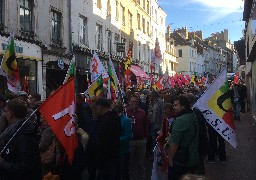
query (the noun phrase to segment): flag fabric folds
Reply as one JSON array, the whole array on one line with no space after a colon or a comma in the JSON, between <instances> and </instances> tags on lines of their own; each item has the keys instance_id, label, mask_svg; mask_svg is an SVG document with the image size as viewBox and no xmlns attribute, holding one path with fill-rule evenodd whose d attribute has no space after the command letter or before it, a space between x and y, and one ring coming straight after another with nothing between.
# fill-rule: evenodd
<instances>
[{"instance_id":1,"label":"flag fabric folds","mask_svg":"<svg viewBox=\"0 0 256 180\"><path fill-rule=\"evenodd\" d=\"M73 116L75 113L75 85L74 78L71 78L68 82L63 85L58 89L47 99L42 104L39 108L39 110L42 115L51 128L53 132L64 148L66 153L68 157L69 163L72 164L75 149L78 147L78 143L75 125L75 117Z\"/></svg>"},{"instance_id":2,"label":"flag fabric folds","mask_svg":"<svg viewBox=\"0 0 256 180\"><path fill-rule=\"evenodd\" d=\"M151 87L156 90L159 89L163 89L164 88L163 83L164 76L160 77L158 81Z\"/></svg>"},{"instance_id":3,"label":"flag fabric folds","mask_svg":"<svg viewBox=\"0 0 256 180\"><path fill-rule=\"evenodd\" d=\"M132 54L133 42L130 42L129 45L128 53L127 54L126 61L124 63L124 80L126 88L128 88L132 86L131 81L131 68Z\"/></svg>"},{"instance_id":4,"label":"flag fabric folds","mask_svg":"<svg viewBox=\"0 0 256 180\"><path fill-rule=\"evenodd\" d=\"M103 79L104 79L108 78L108 74L105 67L104 66L100 60L97 54L95 53L97 52L94 52L93 57L90 64L91 81L93 83L101 74Z\"/></svg>"},{"instance_id":5,"label":"flag fabric folds","mask_svg":"<svg viewBox=\"0 0 256 180\"><path fill-rule=\"evenodd\" d=\"M227 68L225 68L208 88L206 91L199 100L195 103L194 107L197 107L203 114L208 123L227 141L234 147L238 146L237 145L235 128L233 115L232 111L231 94L229 89L229 85L226 79L227 75Z\"/></svg>"},{"instance_id":6,"label":"flag fabric folds","mask_svg":"<svg viewBox=\"0 0 256 180\"><path fill-rule=\"evenodd\" d=\"M118 87L119 83L117 75L115 71L113 63L110 57L108 63L107 61L108 68L108 72L110 83L110 88L111 86L110 91L112 92L112 96L113 96L115 92L116 95L118 91Z\"/></svg>"},{"instance_id":7,"label":"flag fabric folds","mask_svg":"<svg viewBox=\"0 0 256 180\"><path fill-rule=\"evenodd\" d=\"M84 93L84 95L88 98L92 97L93 96L103 96L104 92L103 85L103 80L102 73L88 88Z\"/></svg>"},{"instance_id":8,"label":"flag fabric folds","mask_svg":"<svg viewBox=\"0 0 256 180\"><path fill-rule=\"evenodd\" d=\"M16 58L15 49L14 36L12 33L10 36L8 45L3 58L1 65L1 74L7 77L7 85L9 90L15 93L18 93L21 89L19 74L19 72Z\"/></svg>"},{"instance_id":9,"label":"flag fabric folds","mask_svg":"<svg viewBox=\"0 0 256 180\"><path fill-rule=\"evenodd\" d=\"M70 63L70 66L69 67L65 78L63 84L67 82L69 79L75 75L75 57L73 57Z\"/></svg>"}]
</instances>

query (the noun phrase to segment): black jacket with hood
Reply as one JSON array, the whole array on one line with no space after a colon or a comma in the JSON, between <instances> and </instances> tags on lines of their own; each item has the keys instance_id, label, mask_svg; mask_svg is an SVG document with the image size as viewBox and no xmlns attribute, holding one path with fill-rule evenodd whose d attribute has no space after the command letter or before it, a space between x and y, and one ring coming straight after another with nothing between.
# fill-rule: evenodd
<instances>
[{"instance_id":1,"label":"black jacket with hood","mask_svg":"<svg viewBox=\"0 0 256 180\"><path fill-rule=\"evenodd\" d=\"M0 164L0 179L3 180L7 179L22 180L36 180L41 179L41 172L39 147L37 135L37 130L35 124L29 120L20 130L13 139L2 154L1 156L4 160L4 162ZM4 136L1 136L1 150L15 132L17 128L19 128L24 121L23 120L18 123L16 127L14 128Z\"/></svg>"}]
</instances>

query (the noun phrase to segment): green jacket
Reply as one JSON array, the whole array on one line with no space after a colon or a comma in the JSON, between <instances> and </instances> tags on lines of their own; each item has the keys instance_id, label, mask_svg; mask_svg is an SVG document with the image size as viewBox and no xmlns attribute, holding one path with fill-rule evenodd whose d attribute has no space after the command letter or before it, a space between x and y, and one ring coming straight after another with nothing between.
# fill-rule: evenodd
<instances>
[{"instance_id":1,"label":"green jacket","mask_svg":"<svg viewBox=\"0 0 256 180\"><path fill-rule=\"evenodd\" d=\"M176 144L183 147L188 147L189 151L189 156L188 163L183 165L183 166L187 166L189 167L197 165L199 158L198 146L199 138L199 132L198 121L196 117L191 109L185 109L180 112L177 116L173 122L172 127L172 132L170 136L169 137L169 142L172 143ZM178 164L178 163L174 161L174 164Z\"/></svg>"}]
</instances>

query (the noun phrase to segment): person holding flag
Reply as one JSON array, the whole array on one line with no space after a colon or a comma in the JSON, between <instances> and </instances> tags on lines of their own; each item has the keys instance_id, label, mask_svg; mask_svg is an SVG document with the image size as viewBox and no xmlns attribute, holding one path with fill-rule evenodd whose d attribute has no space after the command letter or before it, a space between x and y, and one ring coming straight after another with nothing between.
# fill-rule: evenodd
<instances>
[{"instance_id":1,"label":"person holding flag","mask_svg":"<svg viewBox=\"0 0 256 180\"><path fill-rule=\"evenodd\" d=\"M210 145L208 158L209 162L215 162L215 156L218 152L220 162L226 163L226 157L225 144L224 140L228 141L234 148L237 146L236 135L234 120L232 109L231 93L229 85L227 79L227 67L225 67L208 88L205 92L200 98L194 105L194 107L198 108L202 113L208 124L209 140ZM217 140L220 142L217 148Z\"/></svg>"},{"instance_id":2,"label":"person holding flag","mask_svg":"<svg viewBox=\"0 0 256 180\"><path fill-rule=\"evenodd\" d=\"M27 105L23 101L18 99L14 99L7 102L4 109L4 113L7 119L8 125L4 132L0 136L0 147L2 148L1 152L0 161L0 179L9 179L32 180L41 180L41 174L40 157L38 145L37 134L37 129L35 124L31 121L26 118L28 111Z\"/></svg>"}]
</instances>

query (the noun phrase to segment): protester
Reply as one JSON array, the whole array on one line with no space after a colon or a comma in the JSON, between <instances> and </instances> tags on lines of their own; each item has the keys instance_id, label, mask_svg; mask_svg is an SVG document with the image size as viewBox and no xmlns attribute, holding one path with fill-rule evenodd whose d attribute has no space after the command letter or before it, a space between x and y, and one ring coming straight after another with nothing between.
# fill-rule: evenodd
<instances>
[{"instance_id":1,"label":"protester","mask_svg":"<svg viewBox=\"0 0 256 180\"><path fill-rule=\"evenodd\" d=\"M207 133L206 120L200 110L194 107L193 110L193 111L196 116L198 120L199 130L199 142L198 147L199 157L199 161L198 165L196 169L196 173L199 175L204 175L205 173L205 168L204 163L209 150L208 138ZM190 107L191 109L196 101L195 97L192 93L189 93L185 94L188 99L190 103Z\"/></svg>"},{"instance_id":2,"label":"protester","mask_svg":"<svg viewBox=\"0 0 256 180\"><path fill-rule=\"evenodd\" d=\"M0 94L0 116L3 112L3 110L5 106L6 101L6 97L4 95Z\"/></svg>"},{"instance_id":3,"label":"protester","mask_svg":"<svg viewBox=\"0 0 256 180\"><path fill-rule=\"evenodd\" d=\"M219 156L219 160L221 163L225 163L226 161L226 157L225 142L224 138L220 135L219 134L211 125L208 125L208 129L209 143L209 147L208 162L211 163L215 163L215 156L217 155Z\"/></svg>"},{"instance_id":4,"label":"protester","mask_svg":"<svg viewBox=\"0 0 256 180\"><path fill-rule=\"evenodd\" d=\"M115 175L116 165L119 155L120 151L120 144L121 124L118 115L116 112L110 110L111 104L110 100L109 100L105 98L98 98L96 102L95 103L95 115L99 124L98 125L96 131L97 135L96 144L96 149L95 149L97 153L96 159L95 159L97 163L97 171L98 171L96 179L99 180L110 180L114 179Z\"/></svg>"},{"instance_id":5,"label":"protester","mask_svg":"<svg viewBox=\"0 0 256 180\"><path fill-rule=\"evenodd\" d=\"M149 99L150 101L148 113L148 117L150 124L150 133L152 140L153 144L153 148L156 143L156 139L158 135L158 133L161 127L161 125L163 121L164 114L164 110L165 102L159 98L159 94L155 91L151 91L150 93L149 91Z\"/></svg>"},{"instance_id":6,"label":"protester","mask_svg":"<svg viewBox=\"0 0 256 180\"><path fill-rule=\"evenodd\" d=\"M195 170L199 160L198 145L199 134L198 121L192 110L190 109L190 105L188 100L186 96L180 95L174 99L175 120L173 122L171 135L169 137L169 168L168 175L170 180L177 180L183 175L187 173L193 173Z\"/></svg>"},{"instance_id":7,"label":"protester","mask_svg":"<svg viewBox=\"0 0 256 180\"><path fill-rule=\"evenodd\" d=\"M138 108L139 103L139 99L136 95L132 94L133 95L130 95L129 103L129 107L127 109L127 115L130 119L132 123L133 134L133 138L130 144L131 144L131 154L130 158L131 162L131 178L134 179L141 179L139 180L145 179L145 172L144 161L146 150L146 140L149 134L148 120L146 114L142 109Z\"/></svg>"},{"instance_id":8,"label":"protester","mask_svg":"<svg viewBox=\"0 0 256 180\"><path fill-rule=\"evenodd\" d=\"M241 112L244 113L245 113L245 106L247 99L247 87L245 85L243 80L242 79L239 83L239 92L238 92L240 97L239 102L240 102Z\"/></svg>"},{"instance_id":9,"label":"protester","mask_svg":"<svg viewBox=\"0 0 256 180\"><path fill-rule=\"evenodd\" d=\"M4 113L7 120L7 126L3 133L0 136L0 146L2 150L5 145L19 128L21 128L14 137L10 143L5 149L2 154L0 158L0 179L12 179L37 180L41 179L41 175L40 158L37 138L36 135L37 133L35 125L32 121L29 120L22 126L26 118L27 113L28 109L24 101L16 99L15 100L11 100L6 103L6 107L4 109Z\"/></svg>"},{"instance_id":10,"label":"protester","mask_svg":"<svg viewBox=\"0 0 256 180\"><path fill-rule=\"evenodd\" d=\"M132 127L130 119L126 116L124 114L124 107L122 102L120 101L118 101L115 103L114 110L118 113L121 124L121 128L120 145L120 153L119 162L117 165L117 169L116 176L115 180L130 180L129 170L130 154L130 142L132 138Z\"/></svg>"},{"instance_id":11,"label":"protester","mask_svg":"<svg viewBox=\"0 0 256 180\"><path fill-rule=\"evenodd\" d=\"M233 111L234 119L240 121L240 103L239 88L238 84L233 83L230 88L231 92L231 100L233 107Z\"/></svg>"}]
</instances>

